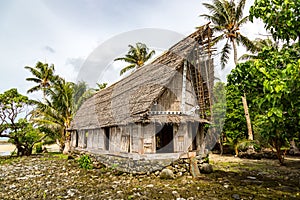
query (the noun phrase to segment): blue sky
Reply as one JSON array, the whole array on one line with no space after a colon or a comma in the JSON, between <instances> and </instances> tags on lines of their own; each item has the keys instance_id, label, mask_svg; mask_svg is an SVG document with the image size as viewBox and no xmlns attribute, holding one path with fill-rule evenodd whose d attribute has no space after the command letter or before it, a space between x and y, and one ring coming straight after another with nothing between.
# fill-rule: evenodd
<instances>
[{"instance_id":1,"label":"blue sky","mask_svg":"<svg viewBox=\"0 0 300 200\"><path fill-rule=\"evenodd\" d=\"M206 23L206 21L198 16L202 13L207 12L201 3L209 1L194 0L94 0L0 0L0 50L1 54L0 65L0 93L16 86L21 93L25 94L27 89L33 86L32 83L26 82L24 78L32 76L29 72L24 69L24 66L35 66L37 61L52 63L56 66L56 72L70 81L75 81L79 70L84 62L97 47L113 37L122 33L138 29L149 28L164 29L176 32L183 35L187 35L195 31L195 27ZM255 24L249 24L241 31L246 35L253 39L259 37L258 33L264 33L262 24L256 21ZM124 63L119 63L114 66L115 75L111 76L107 74L106 80L113 82L118 78L118 74L120 69ZM230 66L227 70L219 72L223 76L230 71ZM247 10L254 1L249 0L246 5ZM243 49L239 49L239 56L243 53Z\"/></svg>"}]
</instances>

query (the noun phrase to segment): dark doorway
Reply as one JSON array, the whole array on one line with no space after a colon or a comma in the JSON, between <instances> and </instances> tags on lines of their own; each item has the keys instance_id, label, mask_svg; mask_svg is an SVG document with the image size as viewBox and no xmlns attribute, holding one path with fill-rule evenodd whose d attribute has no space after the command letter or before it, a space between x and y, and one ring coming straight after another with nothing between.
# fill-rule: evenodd
<instances>
[{"instance_id":1,"label":"dark doorway","mask_svg":"<svg viewBox=\"0 0 300 200\"><path fill-rule=\"evenodd\" d=\"M75 138L76 141L75 146L76 147L78 147L78 143L79 137L78 131L73 132L75 133L76 140Z\"/></svg>"},{"instance_id":2,"label":"dark doorway","mask_svg":"<svg viewBox=\"0 0 300 200\"><path fill-rule=\"evenodd\" d=\"M110 133L110 129L108 128L104 128L105 137L104 140L105 150L109 151L107 150L109 150L109 145Z\"/></svg>"},{"instance_id":3,"label":"dark doorway","mask_svg":"<svg viewBox=\"0 0 300 200\"><path fill-rule=\"evenodd\" d=\"M172 153L174 152L173 135L173 126L170 124L166 124L164 125L157 125L156 128L156 133L157 131L156 138L156 152L159 153Z\"/></svg>"},{"instance_id":4,"label":"dark doorway","mask_svg":"<svg viewBox=\"0 0 300 200\"><path fill-rule=\"evenodd\" d=\"M194 124L191 124L192 128L192 137L193 139L192 142L193 140L192 144L192 148L193 152L195 150L197 150L197 144L198 146L197 141L197 136L199 125L198 123Z\"/></svg>"}]
</instances>

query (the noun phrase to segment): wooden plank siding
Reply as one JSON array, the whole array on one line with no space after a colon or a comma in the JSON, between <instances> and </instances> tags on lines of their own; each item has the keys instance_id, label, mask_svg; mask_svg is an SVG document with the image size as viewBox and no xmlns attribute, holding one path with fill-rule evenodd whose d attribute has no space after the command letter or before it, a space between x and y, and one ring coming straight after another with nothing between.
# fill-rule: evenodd
<instances>
[{"instance_id":1,"label":"wooden plank siding","mask_svg":"<svg viewBox=\"0 0 300 200\"><path fill-rule=\"evenodd\" d=\"M155 139L155 124L153 123L149 123L151 124L145 124L143 127L144 140L143 143L144 153L154 153L156 152Z\"/></svg>"}]
</instances>

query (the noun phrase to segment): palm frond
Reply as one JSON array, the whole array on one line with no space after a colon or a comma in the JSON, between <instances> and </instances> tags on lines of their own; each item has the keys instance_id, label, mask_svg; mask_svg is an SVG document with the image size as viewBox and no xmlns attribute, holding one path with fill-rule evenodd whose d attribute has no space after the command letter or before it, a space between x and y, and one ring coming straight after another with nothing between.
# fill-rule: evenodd
<instances>
[{"instance_id":1,"label":"palm frond","mask_svg":"<svg viewBox=\"0 0 300 200\"><path fill-rule=\"evenodd\" d=\"M237 27L241 27L241 26L249 21L249 16L247 16L242 19L237 23Z\"/></svg>"},{"instance_id":2,"label":"palm frond","mask_svg":"<svg viewBox=\"0 0 300 200\"><path fill-rule=\"evenodd\" d=\"M31 81L37 83L41 83L41 79L35 78L26 78L27 81Z\"/></svg>"},{"instance_id":3,"label":"palm frond","mask_svg":"<svg viewBox=\"0 0 300 200\"><path fill-rule=\"evenodd\" d=\"M148 53L149 54L145 56L145 60L148 61L155 53L155 51L153 49L152 51Z\"/></svg>"},{"instance_id":4,"label":"palm frond","mask_svg":"<svg viewBox=\"0 0 300 200\"><path fill-rule=\"evenodd\" d=\"M224 69L226 64L228 63L229 56L231 49L231 45L229 44L229 40L227 40L227 41L223 48L221 52L221 68Z\"/></svg>"},{"instance_id":5,"label":"palm frond","mask_svg":"<svg viewBox=\"0 0 300 200\"><path fill-rule=\"evenodd\" d=\"M239 60L252 60L257 58L257 55L245 54L244 54L237 60L241 61Z\"/></svg>"},{"instance_id":6,"label":"palm frond","mask_svg":"<svg viewBox=\"0 0 300 200\"><path fill-rule=\"evenodd\" d=\"M40 87L42 86L38 85L36 86L35 86L27 90L27 93L30 93L38 91L42 88Z\"/></svg>"},{"instance_id":7,"label":"palm frond","mask_svg":"<svg viewBox=\"0 0 300 200\"><path fill-rule=\"evenodd\" d=\"M25 69L28 69L34 76L38 78L42 78L42 77L41 73L38 69L27 66L25 66Z\"/></svg>"},{"instance_id":8,"label":"palm frond","mask_svg":"<svg viewBox=\"0 0 300 200\"><path fill-rule=\"evenodd\" d=\"M243 12L245 5L246 0L240 0L237 6L236 11L236 15L235 16L237 21L243 17Z\"/></svg>"},{"instance_id":9,"label":"palm frond","mask_svg":"<svg viewBox=\"0 0 300 200\"><path fill-rule=\"evenodd\" d=\"M135 68L137 66L133 64L131 65L129 65L124 68L120 71L120 75L122 75L126 72L130 70Z\"/></svg>"},{"instance_id":10,"label":"palm frond","mask_svg":"<svg viewBox=\"0 0 300 200\"><path fill-rule=\"evenodd\" d=\"M124 61L130 63L136 63L136 60L131 57L130 55L126 55L126 57L122 57L114 59L114 61Z\"/></svg>"},{"instance_id":11,"label":"palm frond","mask_svg":"<svg viewBox=\"0 0 300 200\"><path fill-rule=\"evenodd\" d=\"M121 60L126 62L131 64L121 70L120 75L131 69L136 67L137 68L143 66L145 62L151 58L155 53L155 51L153 50L149 52L149 48L143 43L139 42L134 45L136 46L131 45L127 45L129 46L129 50L127 54L123 57L118 58L114 59L116 61Z\"/></svg>"},{"instance_id":12,"label":"palm frond","mask_svg":"<svg viewBox=\"0 0 300 200\"><path fill-rule=\"evenodd\" d=\"M213 46L220 42L223 38L224 40L224 36L226 35L222 34L212 39L211 47L212 46Z\"/></svg>"},{"instance_id":13,"label":"palm frond","mask_svg":"<svg viewBox=\"0 0 300 200\"><path fill-rule=\"evenodd\" d=\"M257 50L257 48L253 42L246 37L241 34L239 34L237 38L237 42L238 40L245 48L246 46L246 49L252 53L255 53Z\"/></svg>"},{"instance_id":14,"label":"palm frond","mask_svg":"<svg viewBox=\"0 0 300 200\"><path fill-rule=\"evenodd\" d=\"M224 10L224 7L223 2L222 2L218 0L214 0L213 3L214 4L205 3L201 4L203 5L207 8L212 15L210 16L214 16L214 20L215 19L213 22L214 24L219 25L226 23L227 19L226 14Z\"/></svg>"}]
</instances>

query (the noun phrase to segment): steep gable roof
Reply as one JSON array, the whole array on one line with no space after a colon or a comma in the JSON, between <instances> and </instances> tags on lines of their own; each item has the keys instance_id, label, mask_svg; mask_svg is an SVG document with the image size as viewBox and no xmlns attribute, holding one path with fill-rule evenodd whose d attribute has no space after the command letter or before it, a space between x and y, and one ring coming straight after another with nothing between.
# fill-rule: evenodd
<instances>
[{"instance_id":1,"label":"steep gable roof","mask_svg":"<svg viewBox=\"0 0 300 200\"><path fill-rule=\"evenodd\" d=\"M170 82L178 71L177 70L183 66L183 62L188 56L191 50L200 43L203 47L209 43L208 39L213 34L208 24L201 27L196 31L173 46L167 51L151 63L144 66L138 69L133 73L107 88L100 91L90 98L86 100L76 114L71 125L71 129L93 129L93 128L109 126L125 124L138 121L146 115L153 103L164 91L166 87Z\"/></svg>"}]
</instances>

